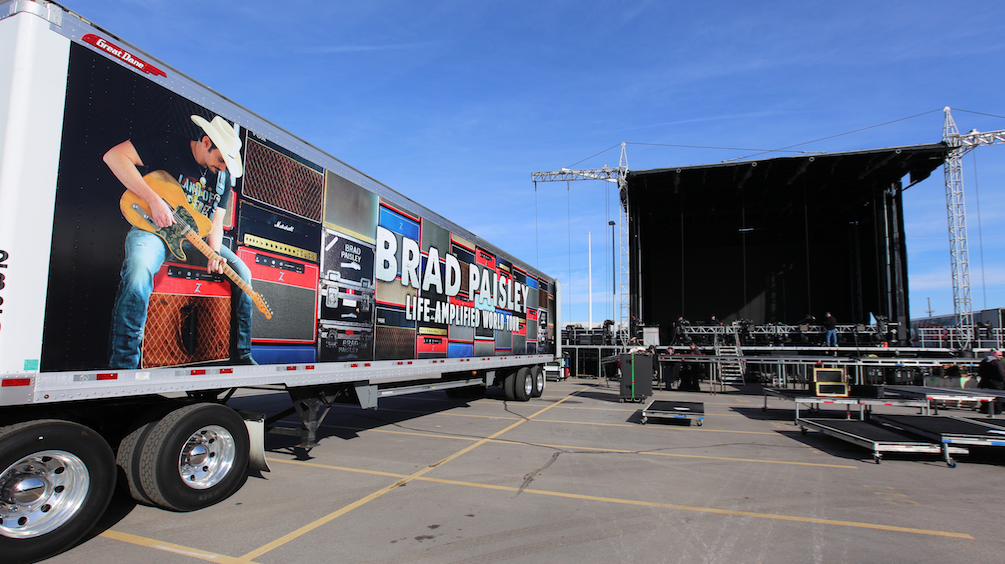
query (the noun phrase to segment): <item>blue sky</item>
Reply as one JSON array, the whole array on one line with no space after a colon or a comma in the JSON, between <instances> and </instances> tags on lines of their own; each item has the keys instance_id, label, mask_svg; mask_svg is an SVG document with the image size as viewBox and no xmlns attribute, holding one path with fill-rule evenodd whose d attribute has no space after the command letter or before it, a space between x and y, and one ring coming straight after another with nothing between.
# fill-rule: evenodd
<instances>
[{"instance_id":1,"label":"blue sky","mask_svg":"<svg viewBox=\"0 0 1005 564\"><path fill-rule=\"evenodd\" d=\"M612 316L610 219L617 219L616 191L600 181L532 185L532 171L617 166L622 142L627 143L628 166L634 170L720 162L776 149L829 152L939 142L942 134L943 107L950 106L960 131L1005 129L1005 1L979 0L958 4L929 1L663 1L301 2L153 0L62 0L66 7L329 153L562 280L568 293L563 302L565 320L587 320L588 233L592 233L594 323ZM1005 242L1001 221L1005 214L1005 146L987 146L964 158L974 308L1005 307ZM911 315L944 314L953 310L944 182L941 169L905 193Z\"/></svg>"}]
</instances>

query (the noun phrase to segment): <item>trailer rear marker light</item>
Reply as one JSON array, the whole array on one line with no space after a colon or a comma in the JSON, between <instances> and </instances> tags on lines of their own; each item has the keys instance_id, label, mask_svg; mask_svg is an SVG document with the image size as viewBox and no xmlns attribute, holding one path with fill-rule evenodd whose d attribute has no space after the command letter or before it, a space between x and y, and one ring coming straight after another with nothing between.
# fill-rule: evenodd
<instances>
[{"instance_id":1,"label":"trailer rear marker light","mask_svg":"<svg viewBox=\"0 0 1005 564\"><path fill-rule=\"evenodd\" d=\"M190 371L190 375L196 376L199 375L204 375L208 372L204 369L195 369Z\"/></svg>"},{"instance_id":2,"label":"trailer rear marker light","mask_svg":"<svg viewBox=\"0 0 1005 564\"><path fill-rule=\"evenodd\" d=\"M222 368L219 373L222 374L231 374L233 373L233 369L231 368Z\"/></svg>"},{"instance_id":3,"label":"trailer rear marker light","mask_svg":"<svg viewBox=\"0 0 1005 564\"><path fill-rule=\"evenodd\" d=\"M96 375L96 380L117 380L119 374L115 373L104 373Z\"/></svg>"},{"instance_id":4,"label":"trailer rear marker light","mask_svg":"<svg viewBox=\"0 0 1005 564\"><path fill-rule=\"evenodd\" d=\"M30 378L21 378L17 379L7 379L2 381L2 387L8 387L25 386L30 385Z\"/></svg>"}]
</instances>

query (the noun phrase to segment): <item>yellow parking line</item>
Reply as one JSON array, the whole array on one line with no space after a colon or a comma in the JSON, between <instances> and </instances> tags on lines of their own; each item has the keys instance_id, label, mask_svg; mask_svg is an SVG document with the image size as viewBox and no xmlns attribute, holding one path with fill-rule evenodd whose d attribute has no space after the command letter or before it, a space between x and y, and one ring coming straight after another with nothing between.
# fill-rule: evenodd
<instances>
[{"instance_id":1,"label":"yellow parking line","mask_svg":"<svg viewBox=\"0 0 1005 564\"><path fill-rule=\"evenodd\" d=\"M722 457L675 453L669 453L647 450L636 451L619 449L562 445L557 445L500 439L494 439L489 442L504 444L522 444L539 447L581 451L590 451L675 457L758 463L806 466L859 470L858 466L815 463L797 462L777 460L749 459L730 457ZM478 441L478 438L449 435L380 429L371 429L367 432L459 440ZM285 460L268 458L268 461L285 462Z\"/></svg>"},{"instance_id":2,"label":"yellow parking line","mask_svg":"<svg viewBox=\"0 0 1005 564\"><path fill-rule=\"evenodd\" d=\"M688 432L732 433L737 434L772 435L777 435L777 433L771 432L740 431L728 430L710 429L704 428L700 429L687 427L683 427L679 429L675 429L671 427L661 427L661 429L665 429L677 431L682 431L686 428ZM639 424L617 423L606 423L584 422L561 420L554 420L536 419L536 421L542 422L568 424L607 426L623 427L640 428Z\"/></svg>"},{"instance_id":3,"label":"yellow parking line","mask_svg":"<svg viewBox=\"0 0 1005 564\"><path fill-rule=\"evenodd\" d=\"M732 510L615 498L533 489L523 489L515 487L427 477L406 477L402 475L392 475L419 481L511 492L602 502L617 504L660 508L684 511L716 514L817 524L869 529L974 540L970 534L948 531L942 531L860 522L825 519L811 517ZM389 473L371 471L296 461L275 460L278 462L300 465L307 465L335 470L375 474L385 476Z\"/></svg>"},{"instance_id":4,"label":"yellow parking line","mask_svg":"<svg viewBox=\"0 0 1005 564\"><path fill-rule=\"evenodd\" d=\"M269 552L325 524L350 511L384 495L389 492L414 480L420 479L423 475L461 456L522 424L536 416L553 408L560 403L572 397L577 391L553 404L548 406L525 419L520 420L484 439L480 440L429 466L379 490L315 521L297 529L261 547L246 554L239 559L243 561L249 561L261 555Z\"/></svg>"},{"instance_id":5,"label":"yellow parking line","mask_svg":"<svg viewBox=\"0 0 1005 564\"><path fill-rule=\"evenodd\" d=\"M235 563L247 564L251 560L245 560L166 542L121 532L112 530L107 530L98 535L102 537L172 553L191 557L207 561L228 564Z\"/></svg>"}]
</instances>

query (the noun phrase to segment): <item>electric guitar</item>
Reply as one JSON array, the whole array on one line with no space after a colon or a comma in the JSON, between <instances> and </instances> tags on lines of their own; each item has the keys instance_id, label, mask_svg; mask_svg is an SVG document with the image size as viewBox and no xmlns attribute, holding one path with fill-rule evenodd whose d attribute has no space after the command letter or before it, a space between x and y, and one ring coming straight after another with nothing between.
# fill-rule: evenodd
<instances>
[{"instance_id":1,"label":"electric guitar","mask_svg":"<svg viewBox=\"0 0 1005 564\"><path fill-rule=\"evenodd\" d=\"M188 260L182 247L183 241L188 241L210 260L218 260L223 266L223 273L235 283L239 288L250 296L258 309L267 319L271 319L273 313L266 301L228 265L226 261L203 240L212 231L212 220L192 209L180 184L165 171L158 170L149 173L143 177L148 186L156 192L173 210L172 215L176 224L163 228L157 226L150 215L151 211L147 202L128 189L120 198L120 209L125 219L135 227L158 235L165 243L170 252L181 261Z\"/></svg>"}]
</instances>

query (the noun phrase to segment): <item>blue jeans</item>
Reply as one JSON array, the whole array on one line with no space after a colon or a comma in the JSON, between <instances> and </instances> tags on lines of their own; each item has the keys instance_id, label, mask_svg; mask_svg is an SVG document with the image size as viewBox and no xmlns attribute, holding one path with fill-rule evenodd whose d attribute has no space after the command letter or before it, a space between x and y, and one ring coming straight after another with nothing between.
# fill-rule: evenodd
<instances>
[{"instance_id":1,"label":"blue jeans","mask_svg":"<svg viewBox=\"0 0 1005 564\"><path fill-rule=\"evenodd\" d=\"M830 346L832 342L835 347L838 345L837 338L837 333L836 329L828 329L826 332L826 346Z\"/></svg>"},{"instance_id":2,"label":"blue jeans","mask_svg":"<svg viewBox=\"0 0 1005 564\"><path fill-rule=\"evenodd\" d=\"M154 233L132 228L125 239L125 256L120 273L121 278L112 314L109 345L109 368L134 369L140 367L140 353L149 300L153 290L153 278L165 260L167 251L164 242ZM231 360L248 360L251 356L251 325L253 304L251 298L235 285L231 283L232 297ZM247 266L227 247L221 247L220 254L243 280L250 283L251 273ZM186 241L183 248L188 257L202 254Z\"/></svg>"}]
</instances>

